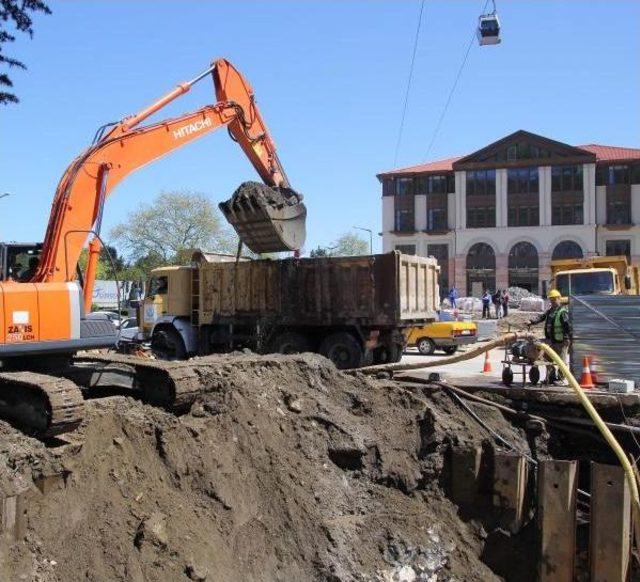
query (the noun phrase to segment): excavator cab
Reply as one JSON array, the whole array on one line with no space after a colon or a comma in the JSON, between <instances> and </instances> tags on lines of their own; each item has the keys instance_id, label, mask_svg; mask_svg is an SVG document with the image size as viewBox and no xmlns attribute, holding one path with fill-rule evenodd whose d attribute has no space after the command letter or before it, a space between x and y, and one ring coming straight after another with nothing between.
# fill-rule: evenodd
<instances>
[{"instance_id":1,"label":"excavator cab","mask_svg":"<svg viewBox=\"0 0 640 582\"><path fill-rule=\"evenodd\" d=\"M7 281L26 282L30 281L34 274L39 263L42 247L42 243L0 243L0 281Z\"/></svg>"},{"instance_id":2,"label":"excavator cab","mask_svg":"<svg viewBox=\"0 0 640 582\"><path fill-rule=\"evenodd\" d=\"M298 250L303 246L306 236L306 208L302 201L302 195L287 187L273 187L257 182L245 182L237 189L229 200L218 205L225 218L233 227L241 240L249 249L257 254Z\"/></svg>"}]
</instances>

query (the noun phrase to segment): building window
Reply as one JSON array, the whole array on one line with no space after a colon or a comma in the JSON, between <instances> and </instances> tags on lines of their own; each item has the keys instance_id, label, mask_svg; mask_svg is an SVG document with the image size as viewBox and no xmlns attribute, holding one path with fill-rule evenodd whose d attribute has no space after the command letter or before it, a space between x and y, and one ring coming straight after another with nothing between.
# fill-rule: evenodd
<instances>
[{"instance_id":1,"label":"building window","mask_svg":"<svg viewBox=\"0 0 640 582\"><path fill-rule=\"evenodd\" d=\"M412 245L408 244L409 245L395 245L395 249L403 254L411 255L415 255L416 253L416 245Z\"/></svg>"},{"instance_id":2,"label":"building window","mask_svg":"<svg viewBox=\"0 0 640 582\"><path fill-rule=\"evenodd\" d=\"M393 178L385 178L382 182L382 192L383 196L395 196L395 182Z\"/></svg>"},{"instance_id":3,"label":"building window","mask_svg":"<svg viewBox=\"0 0 640 582\"><path fill-rule=\"evenodd\" d=\"M571 259L578 259L583 258L583 252L579 244L573 241L566 240L568 241L563 241L557 244L552 253L552 260Z\"/></svg>"},{"instance_id":4,"label":"building window","mask_svg":"<svg viewBox=\"0 0 640 582\"><path fill-rule=\"evenodd\" d=\"M509 287L519 287L535 293L538 293L538 253L536 248L529 242L521 242L516 244L511 248L508 259L508 275Z\"/></svg>"},{"instance_id":5,"label":"building window","mask_svg":"<svg viewBox=\"0 0 640 582\"><path fill-rule=\"evenodd\" d=\"M495 161L500 162L522 160L530 160L550 157L550 150L538 146L527 142L518 142L518 143L510 145L507 149L501 150L495 154L494 159Z\"/></svg>"},{"instance_id":6,"label":"building window","mask_svg":"<svg viewBox=\"0 0 640 582\"><path fill-rule=\"evenodd\" d=\"M466 177L467 228L474 228L495 227L496 223L496 190L495 169L486 170L468 171Z\"/></svg>"},{"instance_id":7,"label":"building window","mask_svg":"<svg viewBox=\"0 0 640 582\"><path fill-rule=\"evenodd\" d=\"M429 208L427 211L427 232L442 232L448 230L448 226L447 207L442 208Z\"/></svg>"},{"instance_id":8,"label":"building window","mask_svg":"<svg viewBox=\"0 0 640 582\"><path fill-rule=\"evenodd\" d=\"M427 247L427 255L436 258L440 267L440 272L438 280L441 298L443 298L448 292L449 287L448 266L448 244L429 244Z\"/></svg>"},{"instance_id":9,"label":"building window","mask_svg":"<svg viewBox=\"0 0 640 582\"><path fill-rule=\"evenodd\" d=\"M492 247L485 243L477 243L472 246L467 255L466 262L467 284L467 295L471 296L475 290L477 295L485 289L492 291L495 290L496 282L496 260L495 253Z\"/></svg>"},{"instance_id":10,"label":"building window","mask_svg":"<svg viewBox=\"0 0 640 582\"><path fill-rule=\"evenodd\" d=\"M413 194L413 178L400 178L395 181L396 188L395 195L398 196L408 196Z\"/></svg>"},{"instance_id":11,"label":"building window","mask_svg":"<svg viewBox=\"0 0 640 582\"><path fill-rule=\"evenodd\" d=\"M607 198L606 225L631 225L631 203L630 188L624 188L622 189L616 189L611 191L607 188Z\"/></svg>"},{"instance_id":12,"label":"building window","mask_svg":"<svg viewBox=\"0 0 640 582\"><path fill-rule=\"evenodd\" d=\"M568 166L553 166L551 171L552 177L552 225L565 225L584 224L584 219L583 206L584 202L583 181L583 167L580 165L570 165Z\"/></svg>"},{"instance_id":13,"label":"building window","mask_svg":"<svg viewBox=\"0 0 640 582\"><path fill-rule=\"evenodd\" d=\"M551 171L552 177L552 192L562 192L583 191L583 167L580 165L571 165L569 166L553 166Z\"/></svg>"},{"instance_id":14,"label":"building window","mask_svg":"<svg viewBox=\"0 0 640 582\"><path fill-rule=\"evenodd\" d=\"M630 258L631 256L631 241L627 239L625 240L612 240L606 241L606 256L620 256L624 255Z\"/></svg>"},{"instance_id":15,"label":"building window","mask_svg":"<svg viewBox=\"0 0 640 582\"><path fill-rule=\"evenodd\" d=\"M395 226L394 230L397 232L413 232L415 229L414 213L413 209L400 208L396 208L395 213Z\"/></svg>"},{"instance_id":16,"label":"building window","mask_svg":"<svg viewBox=\"0 0 640 582\"><path fill-rule=\"evenodd\" d=\"M526 167L524 168L514 168L508 169L507 176L508 174L507 190L508 196L508 226L539 226L539 192L538 167Z\"/></svg>"},{"instance_id":17,"label":"building window","mask_svg":"<svg viewBox=\"0 0 640 582\"><path fill-rule=\"evenodd\" d=\"M414 211L413 178L400 178L395 181L396 187L394 203L394 230L397 232L413 232L415 229L415 218Z\"/></svg>"},{"instance_id":18,"label":"building window","mask_svg":"<svg viewBox=\"0 0 640 582\"><path fill-rule=\"evenodd\" d=\"M640 184L640 164L633 165L622 165L600 166L596 167L596 185L615 185Z\"/></svg>"}]
</instances>

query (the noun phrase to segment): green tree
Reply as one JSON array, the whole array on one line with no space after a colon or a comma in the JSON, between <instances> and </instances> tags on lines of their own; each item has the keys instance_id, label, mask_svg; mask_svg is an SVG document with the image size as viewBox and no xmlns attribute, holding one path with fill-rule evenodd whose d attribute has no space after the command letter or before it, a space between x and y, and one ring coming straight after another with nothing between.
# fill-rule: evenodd
<instances>
[{"instance_id":1,"label":"green tree","mask_svg":"<svg viewBox=\"0 0 640 582\"><path fill-rule=\"evenodd\" d=\"M315 249L310 250L310 257L312 258L329 256L329 254L326 248L319 246Z\"/></svg>"},{"instance_id":2,"label":"green tree","mask_svg":"<svg viewBox=\"0 0 640 582\"><path fill-rule=\"evenodd\" d=\"M125 221L117 225L111 230L110 237L117 247L125 251L133 264L144 264L145 268L149 266L149 259L165 264L172 264L182 260L186 251L200 248L208 251L234 253L237 247L237 238L231 230L222 226L221 219L215 206L204 194L186 191L178 192L163 192L150 204L141 206L130 214Z\"/></svg>"},{"instance_id":3,"label":"green tree","mask_svg":"<svg viewBox=\"0 0 640 582\"><path fill-rule=\"evenodd\" d=\"M46 14L52 13L46 3L41 0L0 0L0 67L27 69L23 62L7 56L3 52L4 45L15 41L15 36L6 29L10 27L19 32L26 33L33 38L33 28L32 13L40 12ZM20 101L13 92L5 90L14 86L7 72L0 72L0 104L16 103Z\"/></svg>"},{"instance_id":4,"label":"green tree","mask_svg":"<svg viewBox=\"0 0 640 582\"><path fill-rule=\"evenodd\" d=\"M331 256L346 256L367 255L369 252L369 243L357 234L351 232L347 232L342 235L329 247Z\"/></svg>"}]
</instances>

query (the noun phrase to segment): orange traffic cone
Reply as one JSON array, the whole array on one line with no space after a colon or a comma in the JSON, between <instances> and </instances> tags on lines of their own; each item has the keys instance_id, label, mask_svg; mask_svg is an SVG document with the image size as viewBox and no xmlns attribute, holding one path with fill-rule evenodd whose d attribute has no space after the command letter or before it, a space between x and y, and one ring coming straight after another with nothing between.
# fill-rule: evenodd
<instances>
[{"instance_id":1,"label":"orange traffic cone","mask_svg":"<svg viewBox=\"0 0 640 582\"><path fill-rule=\"evenodd\" d=\"M482 373L492 373L492 368L491 363L489 358L489 354L488 350L485 354L484 366L483 367Z\"/></svg>"},{"instance_id":2,"label":"orange traffic cone","mask_svg":"<svg viewBox=\"0 0 640 582\"><path fill-rule=\"evenodd\" d=\"M589 366L589 358L585 356L583 359L583 369L580 381L580 387L584 389L591 389L595 387L593 381Z\"/></svg>"},{"instance_id":3,"label":"orange traffic cone","mask_svg":"<svg viewBox=\"0 0 640 582\"><path fill-rule=\"evenodd\" d=\"M594 357L592 355L589 359L590 369L592 381L596 386L598 383L598 368L597 363Z\"/></svg>"}]
</instances>

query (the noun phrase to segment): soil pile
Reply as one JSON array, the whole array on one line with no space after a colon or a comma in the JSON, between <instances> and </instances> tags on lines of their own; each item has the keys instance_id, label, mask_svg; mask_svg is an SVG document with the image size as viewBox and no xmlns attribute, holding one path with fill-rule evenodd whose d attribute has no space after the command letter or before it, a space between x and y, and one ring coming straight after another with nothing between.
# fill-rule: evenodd
<instances>
[{"instance_id":1,"label":"soil pile","mask_svg":"<svg viewBox=\"0 0 640 582\"><path fill-rule=\"evenodd\" d=\"M19 495L18 534L4 538L0 558L0 579L52 581L151 581L184 580L231 581L314 580L355 581L428 580L489 581L498 579L481 560L485 535L481 527L462 521L442 490L444 452L450 444L486 443L487 433L441 392L409 392L396 383L343 375L321 356L221 356L219 369L201 371L208 390L186 415L177 417L123 396L87 401L87 421L63 442L41 444L4 424L0 425L1 486L5 495ZM474 405L474 410L497 432L527 452L524 436L493 409Z\"/></svg>"}]
</instances>

